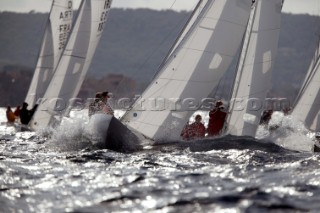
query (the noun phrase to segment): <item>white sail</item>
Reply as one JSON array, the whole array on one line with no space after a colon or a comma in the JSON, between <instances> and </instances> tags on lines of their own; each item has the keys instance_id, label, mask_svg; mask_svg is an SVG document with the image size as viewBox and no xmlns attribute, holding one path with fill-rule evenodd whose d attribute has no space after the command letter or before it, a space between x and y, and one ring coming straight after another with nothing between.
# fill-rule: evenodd
<instances>
[{"instance_id":1,"label":"white sail","mask_svg":"<svg viewBox=\"0 0 320 213\"><path fill-rule=\"evenodd\" d=\"M111 0L83 0L81 3L76 21L65 49L53 77L43 98L37 110L30 123L31 128L35 129L44 128L55 122L55 115L63 116L67 114L69 105L72 104L80 89L103 31L105 23L110 10Z\"/></svg>"},{"instance_id":2,"label":"white sail","mask_svg":"<svg viewBox=\"0 0 320 213\"><path fill-rule=\"evenodd\" d=\"M319 45L316 50L315 55L310 65L308 73L302 86L293 109L292 114L293 117L303 122L308 129L318 132L320 131L320 51L319 53L320 47L320 41Z\"/></svg>"},{"instance_id":3,"label":"white sail","mask_svg":"<svg viewBox=\"0 0 320 213\"><path fill-rule=\"evenodd\" d=\"M128 126L148 137L152 139L174 139L178 138L183 127L193 112L197 110L203 99L209 95L231 63L241 43L250 13L251 4L251 0L210 0L207 1L188 32L184 34L185 36L171 54L155 78L139 99L135 103L132 109L127 112L122 119Z\"/></svg>"},{"instance_id":4,"label":"white sail","mask_svg":"<svg viewBox=\"0 0 320 213\"><path fill-rule=\"evenodd\" d=\"M73 11L73 0L54 0L52 4L45 30L44 36L42 42L40 51L33 78L30 85L25 101L31 106L33 106L39 98L43 97L44 94L52 78L55 69L59 61L63 51L70 32L72 27Z\"/></svg>"},{"instance_id":5,"label":"white sail","mask_svg":"<svg viewBox=\"0 0 320 213\"><path fill-rule=\"evenodd\" d=\"M201 15L202 10L206 7L205 6L209 0L200 0L195 7L192 14L191 15L188 21L184 27L180 35L176 40L176 41L170 50L168 55L167 56L164 61L164 63L175 50L179 45L180 43L186 35L190 30L193 25L197 19L199 15Z\"/></svg>"},{"instance_id":6,"label":"white sail","mask_svg":"<svg viewBox=\"0 0 320 213\"><path fill-rule=\"evenodd\" d=\"M278 41L281 22L281 16L282 0L257 0L252 11L247 31L243 50L241 54L232 97L230 103L229 113L227 121L227 132L234 135L240 135L255 136L263 109L267 93L271 86L272 69L275 61L278 45Z\"/></svg>"}]
</instances>

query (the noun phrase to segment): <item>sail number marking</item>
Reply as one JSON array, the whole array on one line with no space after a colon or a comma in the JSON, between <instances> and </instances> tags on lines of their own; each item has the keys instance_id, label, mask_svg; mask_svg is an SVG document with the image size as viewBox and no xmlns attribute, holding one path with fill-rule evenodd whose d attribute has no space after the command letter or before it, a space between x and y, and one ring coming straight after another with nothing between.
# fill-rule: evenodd
<instances>
[{"instance_id":1,"label":"sail number marking","mask_svg":"<svg viewBox=\"0 0 320 213\"><path fill-rule=\"evenodd\" d=\"M72 19L73 13L72 1L69 0L68 3L67 8L63 11L60 12L59 18L64 20L63 21L66 23L63 23L58 26L58 30L59 34L58 36L59 42L59 50L63 50L65 46L67 40L72 27L71 25L71 21L70 20Z\"/></svg>"},{"instance_id":2,"label":"sail number marking","mask_svg":"<svg viewBox=\"0 0 320 213\"><path fill-rule=\"evenodd\" d=\"M108 10L110 8L111 4L111 0L105 0L103 11L100 16L100 23L98 25L98 32L99 32L103 31L105 22L106 22L108 13L107 9Z\"/></svg>"}]
</instances>

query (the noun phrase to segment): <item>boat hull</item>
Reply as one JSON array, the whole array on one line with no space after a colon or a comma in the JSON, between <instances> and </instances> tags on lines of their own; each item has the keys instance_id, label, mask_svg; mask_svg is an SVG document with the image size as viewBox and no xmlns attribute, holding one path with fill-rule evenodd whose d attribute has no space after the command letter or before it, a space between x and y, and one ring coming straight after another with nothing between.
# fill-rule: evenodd
<instances>
[{"instance_id":1,"label":"boat hull","mask_svg":"<svg viewBox=\"0 0 320 213\"><path fill-rule=\"evenodd\" d=\"M119 152L127 153L131 153L142 149L141 143L138 137L129 129L122 123L118 119L111 115L101 114L94 114L90 119L88 126L88 130L92 144L97 147L101 149L108 149Z\"/></svg>"}]
</instances>

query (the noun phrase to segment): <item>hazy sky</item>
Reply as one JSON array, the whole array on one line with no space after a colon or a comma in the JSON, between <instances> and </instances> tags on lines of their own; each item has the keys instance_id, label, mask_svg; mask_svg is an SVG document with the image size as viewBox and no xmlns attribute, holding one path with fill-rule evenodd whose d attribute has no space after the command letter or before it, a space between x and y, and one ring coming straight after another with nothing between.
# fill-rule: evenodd
<instances>
[{"instance_id":1,"label":"hazy sky","mask_svg":"<svg viewBox=\"0 0 320 213\"><path fill-rule=\"evenodd\" d=\"M157 9L191 10L196 4L199 0L113 0L112 7L133 8L140 8L138 7ZM51 6L52 0L0 0L0 11L5 11L28 12L33 10L41 12L48 12ZM320 15L320 0L285 0L283 12L290 13L306 13L316 15ZM80 0L74 0L76 6L79 4Z\"/></svg>"}]
</instances>

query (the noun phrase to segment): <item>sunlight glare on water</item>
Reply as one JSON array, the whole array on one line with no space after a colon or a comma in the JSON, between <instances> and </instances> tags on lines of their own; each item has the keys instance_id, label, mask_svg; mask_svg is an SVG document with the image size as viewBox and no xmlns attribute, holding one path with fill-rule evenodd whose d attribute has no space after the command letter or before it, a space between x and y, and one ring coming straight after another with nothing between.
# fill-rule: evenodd
<instances>
[{"instance_id":1,"label":"sunlight glare on water","mask_svg":"<svg viewBox=\"0 0 320 213\"><path fill-rule=\"evenodd\" d=\"M269 139L277 139L276 135L286 138L288 144L299 144L301 140L296 134L306 137L300 127L293 123L284 126L278 131L271 134L264 129L260 129L263 140L257 140L232 136L189 142L166 142L155 149L151 146L147 149L127 154L106 149L97 149L92 146L91 140L86 131L88 121L86 112L77 112L58 129L48 129L46 133L20 132L11 127L0 125L1 142L0 147L0 212L9 212L13 209L17 212L152 212L280 212L318 211L320 203L315 201L320 199L320 158L317 153L292 151L273 144Z\"/></svg>"}]
</instances>

